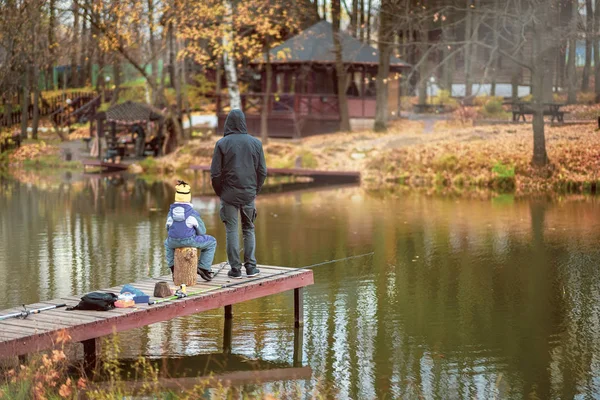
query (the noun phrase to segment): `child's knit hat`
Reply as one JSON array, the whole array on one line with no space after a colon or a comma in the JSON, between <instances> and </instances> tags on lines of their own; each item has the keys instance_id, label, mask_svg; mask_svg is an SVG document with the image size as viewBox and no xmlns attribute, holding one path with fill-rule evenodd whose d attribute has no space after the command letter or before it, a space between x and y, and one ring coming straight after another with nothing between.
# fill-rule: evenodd
<instances>
[{"instance_id":1,"label":"child's knit hat","mask_svg":"<svg viewBox=\"0 0 600 400\"><path fill-rule=\"evenodd\" d=\"M179 180L177 185L176 187L175 202L191 203L191 189L190 185L185 182L181 180Z\"/></svg>"}]
</instances>

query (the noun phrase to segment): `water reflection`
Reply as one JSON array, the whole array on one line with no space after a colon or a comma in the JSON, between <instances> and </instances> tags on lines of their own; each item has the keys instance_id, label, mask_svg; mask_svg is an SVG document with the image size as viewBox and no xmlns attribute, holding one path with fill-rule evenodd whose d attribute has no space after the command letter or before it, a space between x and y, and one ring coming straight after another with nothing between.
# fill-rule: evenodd
<instances>
[{"instance_id":1,"label":"water reflection","mask_svg":"<svg viewBox=\"0 0 600 400\"><path fill-rule=\"evenodd\" d=\"M551 203L543 200L527 201L504 197L490 201L444 199L410 195L399 198L374 196L355 187L264 196L258 201L257 250L259 262L296 267L375 250L375 256L315 268L315 284L306 292L303 359L314 371L313 379L301 383L308 389L322 383L343 398L522 398L530 395L545 398L599 397L600 302L598 203L592 198ZM0 302L5 307L57 297L122 283L165 272L163 261L164 217L174 190L164 183L98 178L43 189L10 181L0 183L0 290L7 294ZM232 353L247 358L291 365L294 351L293 300L289 293L236 305L232 336ZM222 310L186 317L122 334L126 359L142 354L155 358L209 354L223 349L223 323ZM204 196L193 199L209 230L220 242L215 260L225 260L224 233L215 198Z\"/></svg>"}]
</instances>

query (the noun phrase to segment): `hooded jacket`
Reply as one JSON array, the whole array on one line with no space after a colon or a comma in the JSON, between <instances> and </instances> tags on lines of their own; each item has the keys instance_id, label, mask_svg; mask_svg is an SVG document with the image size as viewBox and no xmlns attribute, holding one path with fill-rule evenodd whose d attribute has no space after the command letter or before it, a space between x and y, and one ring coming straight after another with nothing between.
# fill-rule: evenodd
<instances>
[{"instance_id":1,"label":"hooded jacket","mask_svg":"<svg viewBox=\"0 0 600 400\"><path fill-rule=\"evenodd\" d=\"M260 191L267 175L267 169L262 145L260 141L247 133L246 121L243 112L238 109L232 109L229 114L224 124L224 137L216 143L211 166L211 178L214 191L225 202L234 205L241 206L250 203Z\"/></svg>"},{"instance_id":2,"label":"hooded jacket","mask_svg":"<svg viewBox=\"0 0 600 400\"><path fill-rule=\"evenodd\" d=\"M167 217L166 228L168 232L168 237L172 239L184 239L193 237L197 235L202 235L206 234L206 229L204 224L197 211L193 209L192 205L188 203L181 203L177 202L172 204Z\"/></svg>"}]
</instances>

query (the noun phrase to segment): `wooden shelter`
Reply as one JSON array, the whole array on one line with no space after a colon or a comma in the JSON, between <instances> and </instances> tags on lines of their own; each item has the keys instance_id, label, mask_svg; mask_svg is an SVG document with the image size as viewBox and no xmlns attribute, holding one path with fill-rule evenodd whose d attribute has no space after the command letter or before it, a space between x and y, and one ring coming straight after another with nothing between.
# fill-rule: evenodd
<instances>
[{"instance_id":1,"label":"wooden shelter","mask_svg":"<svg viewBox=\"0 0 600 400\"><path fill-rule=\"evenodd\" d=\"M340 125L332 25L326 21L321 21L270 51L272 69L272 93L269 98L268 111L268 129L270 137L298 137L338 131ZM349 118L375 118L376 80L379 62L379 51L346 33L341 32L343 61L348 74L347 87ZM266 72L261 60L252 63L257 72L247 94L242 94L242 109L246 115L249 131L254 134L260 133L260 116L263 106L264 93L266 89ZM390 81L399 83L402 72L410 69L410 65L394 56L390 56ZM222 131L225 119L229 111L229 100L227 96L217 96L218 129Z\"/></svg>"},{"instance_id":2,"label":"wooden shelter","mask_svg":"<svg viewBox=\"0 0 600 400\"><path fill-rule=\"evenodd\" d=\"M99 139L106 136L107 150L106 158L123 157L125 152L124 145L133 141L119 142L117 135L118 126L127 130L132 129L136 124L140 127L147 127L148 123L153 122L158 123L158 128L153 138L148 142L145 141L145 133L141 139L142 141L143 150L152 150L156 156L160 151L164 137L163 132L164 118L162 114L146 104L129 101L112 106L104 112L100 112L95 115L95 119L97 123L97 136ZM99 156L103 156L99 150Z\"/></svg>"}]
</instances>

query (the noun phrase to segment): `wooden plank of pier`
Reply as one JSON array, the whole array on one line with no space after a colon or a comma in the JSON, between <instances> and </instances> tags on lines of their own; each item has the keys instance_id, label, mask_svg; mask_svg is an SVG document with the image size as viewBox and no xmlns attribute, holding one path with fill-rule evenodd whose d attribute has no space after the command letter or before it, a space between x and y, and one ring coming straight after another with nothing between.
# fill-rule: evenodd
<instances>
[{"instance_id":1,"label":"wooden plank of pier","mask_svg":"<svg viewBox=\"0 0 600 400\"><path fill-rule=\"evenodd\" d=\"M280 176L303 177L311 178L316 181L325 180L330 180L339 183L347 183L360 181L360 172L356 171L327 171L297 168L267 168L267 176ZM189 168L194 171L206 172L210 171L210 166L202 165L193 165Z\"/></svg>"},{"instance_id":2,"label":"wooden plank of pier","mask_svg":"<svg viewBox=\"0 0 600 400\"><path fill-rule=\"evenodd\" d=\"M67 311L64 307L30 315L25 319L14 318L0 321L0 358L25 354L53 348L60 334L68 334L72 341L83 342L117 332L124 331L179 317L228 306L254 299L291 290L299 291L304 287L314 283L312 270L300 270L282 267L260 265L261 279L247 278L240 280L229 280L225 269L210 282L199 279L196 285L187 287L188 294L199 291L205 292L184 298L152 305L144 304L137 304L132 308L118 308L108 311L83 311L79 310ZM68 306L78 305L81 295L43 301L26 306L29 310L64 303ZM152 296L155 282L166 281L172 283L171 274L155 278L147 278L130 284ZM23 307L17 307L0 311L0 316L20 311ZM119 293L122 285L98 291ZM230 287L222 287L229 284L237 284ZM217 270L220 266L213 266L213 270Z\"/></svg>"}]
</instances>

